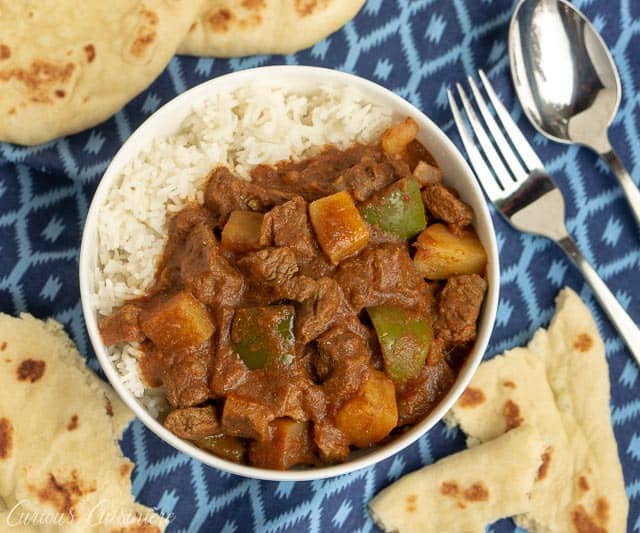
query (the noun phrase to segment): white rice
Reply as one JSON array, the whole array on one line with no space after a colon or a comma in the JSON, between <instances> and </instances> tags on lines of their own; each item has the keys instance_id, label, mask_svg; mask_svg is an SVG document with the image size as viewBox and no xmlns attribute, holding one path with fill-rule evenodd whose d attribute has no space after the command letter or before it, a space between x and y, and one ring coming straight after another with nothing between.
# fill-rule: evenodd
<instances>
[{"instance_id":1,"label":"white rice","mask_svg":"<svg viewBox=\"0 0 640 533\"><path fill-rule=\"evenodd\" d=\"M168 214L178 211L191 201L202 203L205 177L212 168L223 164L247 180L252 167L261 163L271 163L290 158L297 160L307 157L320 147L330 143L344 149L354 142L373 143L392 122L389 109L366 102L362 94L346 86L303 87L287 88L259 85L241 87L230 93L217 95L196 106L175 134L155 141L150 149L141 153L125 167L119 179L111 189L99 215L98 230L98 266L95 281L95 307L100 315L109 315L126 300L143 295L153 281L156 266L166 241ZM140 378L138 363L141 352L135 343L112 346L109 353L127 388L146 405L153 415L157 414L159 393L145 388Z\"/></svg>"}]
</instances>

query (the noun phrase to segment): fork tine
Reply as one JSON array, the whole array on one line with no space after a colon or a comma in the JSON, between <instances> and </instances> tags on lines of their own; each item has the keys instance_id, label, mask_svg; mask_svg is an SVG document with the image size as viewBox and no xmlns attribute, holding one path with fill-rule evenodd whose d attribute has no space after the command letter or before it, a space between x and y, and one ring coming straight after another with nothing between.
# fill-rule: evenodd
<instances>
[{"instance_id":1,"label":"fork tine","mask_svg":"<svg viewBox=\"0 0 640 533\"><path fill-rule=\"evenodd\" d=\"M501 190L498 186L493 174L485 162L482 156L473 141L472 135L467 128L457 104L452 91L448 89L448 97L451 110L463 144L467 152L473 169L477 178L484 190L486 195L491 199L499 198L502 194Z\"/></svg>"},{"instance_id":2,"label":"fork tine","mask_svg":"<svg viewBox=\"0 0 640 533\"><path fill-rule=\"evenodd\" d=\"M464 90L458 82L456 86L464 108L467 114L468 121L477 139L493 170L498 182L505 191L511 191L515 183L511 175L500 158L480 120L476 114Z\"/></svg>"},{"instance_id":3,"label":"fork tine","mask_svg":"<svg viewBox=\"0 0 640 533\"><path fill-rule=\"evenodd\" d=\"M472 76L468 76L468 82L476 102L476 104L499 150L516 181L524 180L528 175L527 171L525 170L505 137L490 111L485 100L477 86Z\"/></svg>"},{"instance_id":4,"label":"fork tine","mask_svg":"<svg viewBox=\"0 0 640 533\"><path fill-rule=\"evenodd\" d=\"M492 104L510 139L527 167L527 171L531 171L535 169L542 170L544 166L532 147L526 139L498 97L491 83L483 70L479 70L479 76Z\"/></svg>"}]
</instances>

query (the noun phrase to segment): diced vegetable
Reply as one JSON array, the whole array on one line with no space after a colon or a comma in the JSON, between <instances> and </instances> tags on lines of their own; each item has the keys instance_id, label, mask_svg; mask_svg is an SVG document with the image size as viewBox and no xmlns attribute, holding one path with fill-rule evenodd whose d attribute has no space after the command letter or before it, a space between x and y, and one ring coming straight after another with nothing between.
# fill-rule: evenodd
<instances>
[{"instance_id":1,"label":"diced vegetable","mask_svg":"<svg viewBox=\"0 0 640 533\"><path fill-rule=\"evenodd\" d=\"M257 250L261 247L259 242L261 233L261 228L264 216L262 213L247 211L233 211L230 216L222 231L221 240L222 244L225 248L234 252L243 253Z\"/></svg>"},{"instance_id":2,"label":"diced vegetable","mask_svg":"<svg viewBox=\"0 0 640 533\"><path fill-rule=\"evenodd\" d=\"M171 351L184 349L188 347L201 345L214 334L214 326L211 321L206 307L189 292L184 291L178 293L167 299L160 301L141 312L139 320L141 328L145 335L162 351Z\"/></svg>"},{"instance_id":3,"label":"diced vegetable","mask_svg":"<svg viewBox=\"0 0 640 533\"><path fill-rule=\"evenodd\" d=\"M402 239L411 239L426 227L426 215L418 183L411 179L401 179L380 192L374 195L360 207L360 211L365 221L373 226L378 226L382 231L393 234Z\"/></svg>"},{"instance_id":4,"label":"diced vegetable","mask_svg":"<svg viewBox=\"0 0 640 533\"><path fill-rule=\"evenodd\" d=\"M398 307L389 305L383 305L366 309L375 328L382 351L386 372L394 382L399 383L418 377L429 350L432 337L431 317Z\"/></svg>"},{"instance_id":5,"label":"diced vegetable","mask_svg":"<svg viewBox=\"0 0 640 533\"><path fill-rule=\"evenodd\" d=\"M442 171L439 167L433 166L423 161L419 161L413 172L414 177L421 187L435 183L442 183Z\"/></svg>"},{"instance_id":6,"label":"diced vegetable","mask_svg":"<svg viewBox=\"0 0 640 533\"><path fill-rule=\"evenodd\" d=\"M340 192L312 202L309 207L310 219L320 245L333 264L337 264L343 259L355 253L367 245L369 238L369 231L350 195L346 192Z\"/></svg>"},{"instance_id":7,"label":"diced vegetable","mask_svg":"<svg viewBox=\"0 0 640 533\"><path fill-rule=\"evenodd\" d=\"M482 274L487 264L487 256L482 245L473 229L465 229L454 235L444 224L437 223L430 226L419 236L416 243L417 251L414 258L414 264L417 270L423 274L426 278L434 280L446 279L454 275L471 274Z\"/></svg>"},{"instance_id":8,"label":"diced vegetable","mask_svg":"<svg viewBox=\"0 0 640 533\"><path fill-rule=\"evenodd\" d=\"M253 370L263 368L268 365L275 364L289 365L293 359L295 351L295 340L293 329L295 312L293 306L276 305L262 307L242 308L237 310L232 323L231 338L237 352L248 368Z\"/></svg>"},{"instance_id":9,"label":"diced vegetable","mask_svg":"<svg viewBox=\"0 0 640 533\"><path fill-rule=\"evenodd\" d=\"M204 450L214 454L220 457L236 463L243 463L245 458L246 450L245 441L241 438L223 435L214 435L193 441L197 446Z\"/></svg>"},{"instance_id":10,"label":"diced vegetable","mask_svg":"<svg viewBox=\"0 0 640 533\"><path fill-rule=\"evenodd\" d=\"M417 123L412 118L407 117L404 122L395 125L386 130L382 137L381 145L385 153L392 156L401 156L406 150L408 145L415 140L419 130Z\"/></svg>"},{"instance_id":11,"label":"diced vegetable","mask_svg":"<svg viewBox=\"0 0 640 533\"><path fill-rule=\"evenodd\" d=\"M367 447L372 445L386 437L396 425L398 416L394 385L384 373L371 369L368 378L359 389L357 395L344 403L336 415L336 425L348 438L350 443L358 447Z\"/></svg>"},{"instance_id":12,"label":"diced vegetable","mask_svg":"<svg viewBox=\"0 0 640 533\"><path fill-rule=\"evenodd\" d=\"M287 418L275 419L271 424L271 440L263 442L257 441L251 444L249 454L251 464L265 468L272 468L280 470L285 470L296 465L314 463L314 446L312 441L309 422L300 422Z\"/></svg>"}]
</instances>

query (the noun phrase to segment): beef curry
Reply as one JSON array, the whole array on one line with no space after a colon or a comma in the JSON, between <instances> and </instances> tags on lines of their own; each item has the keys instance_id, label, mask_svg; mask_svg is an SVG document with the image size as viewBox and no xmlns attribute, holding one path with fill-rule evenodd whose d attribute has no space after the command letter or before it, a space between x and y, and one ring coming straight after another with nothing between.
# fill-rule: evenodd
<instances>
[{"instance_id":1,"label":"beef curry","mask_svg":"<svg viewBox=\"0 0 640 533\"><path fill-rule=\"evenodd\" d=\"M476 325L486 289L486 255L472 227L473 212L443 181L435 160L417 140L418 126L410 119L389 128L375 146L354 145L344 151L330 146L304 161L257 166L248 181L240 179L223 166L211 171L204 193L204 205L188 205L170 219L168 238L153 286L144 298L128 302L99 324L104 343L139 342L145 355L140 362L142 376L149 387L163 386L170 409L163 424L176 435L226 459L271 469L287 469L296 465L318 465L346 461L351 449L382 443L426 416L450 388L476 337Z\"/></svg>"}]
</instances>

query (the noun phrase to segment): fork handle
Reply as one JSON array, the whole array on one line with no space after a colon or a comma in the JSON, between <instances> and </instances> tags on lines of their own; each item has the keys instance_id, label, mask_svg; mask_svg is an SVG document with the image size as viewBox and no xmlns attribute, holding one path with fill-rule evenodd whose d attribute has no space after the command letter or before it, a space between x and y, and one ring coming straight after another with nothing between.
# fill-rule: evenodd
<instances>
[{"instance_id":1,"label":"fork handle","mask_svg":"<svg viewBox=\"0 0 640 533\"><path fill-rule=\"evenodd\" d=\"M608 149L600 153L601 157L606 161L610 168L617 178L626 197L630 208L638 225L640 225L640 191L615 150L609 144Z\"/></svg>"},{"instance_id":2,"label":"fork handle","mask_svg":"<svg viewBox=\"0 0 640 533\"><path fill-rule=\"evenodd\" d=\"M584 256L571 236L568 235L556 241L561 248L566 252L580 270L595 296L612 323L624 340L629 350L640 366L640 330L604 282Z\"/></svg>"}]
</instances>

